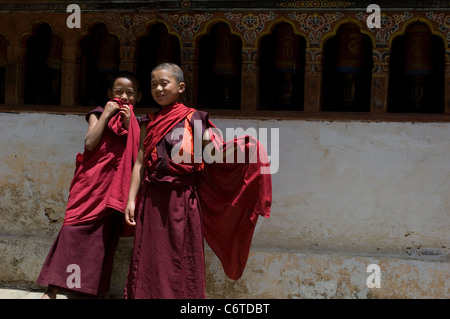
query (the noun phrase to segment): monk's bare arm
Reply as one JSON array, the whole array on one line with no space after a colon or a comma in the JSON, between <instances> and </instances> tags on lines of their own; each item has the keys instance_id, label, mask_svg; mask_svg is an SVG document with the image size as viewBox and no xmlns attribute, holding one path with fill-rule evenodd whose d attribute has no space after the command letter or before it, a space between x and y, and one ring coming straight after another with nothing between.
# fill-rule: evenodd
<instances>
[{"instance_id":1,"label":"monk's bare arm","mask_svg":"<svg viewBox=\"0 0 450 319\"><path fill-rule=\"evenodd\" d=\"M141 184L145 173L144 152L145 154L144 145L144 140L147 134L147 130L144 124L143 126L142 124L140 134L140 142L138 154L136 161L133 168L128 199L126 208L125 213L125 218L126 222L130 225L135 225L135 219L134 221L135 211L135 201Z\"/></svg>"},{"instance_id":2,"label":"monk's bare arm","mask_svg":"<svg viewBox=\"0 0 450 319\"><path fill-rule=\"evenodd\" d=\"M93 150L97 146L101 139L103 135L104 130L110 118L119 107L118 103L112 102L108 102L105 106L104 112L99 116L96 114L91 114L89 118L89 124L87 132L85 138L85 147L89 150Z\"/></svg>"}]
</instances>

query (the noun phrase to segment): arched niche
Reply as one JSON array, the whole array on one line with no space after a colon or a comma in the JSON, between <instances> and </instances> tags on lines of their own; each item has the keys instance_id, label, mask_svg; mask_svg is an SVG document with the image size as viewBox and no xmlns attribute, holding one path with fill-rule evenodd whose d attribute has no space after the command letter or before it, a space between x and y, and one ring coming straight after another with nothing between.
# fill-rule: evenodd
<instances>
[{"instance_id":1,"label":"arched niche","mask_svg":"<svg viewBox=\"0 0 450 319\"><path fill-rule=\"evenodd\" d=\"M119 71L120 55L120 46L119 39L113 34L111 34L104 23L97 23L90 27L87 35L80 40L80 55L79 59L80 63L80 92L79 96L81 105L93 106L104 105L108 100L107 90L110 86L110 82L115 73Z\"/></svg>"},{"instance_id":2,"label":"arched niche","mask_svg":"<svg viewBox=\"0 0 450 319\"><path fill-rule=\"evenodd\" d=\"M340 112L344 111L359 112L370 112L371 90L373 61L372 54L372 42L369 36L361 33L359 26L353 23L345 23L339 27L336 36L330 38L324 45L323 71L322 94L322 111L329 111Z\"/></svg>"},{"instance_id":3,"label":"arched niche","mask_svg":"<svg viewBox=\"0 0 450 319\"><path fill-rule=\"evenodd\" d=\"M198 103L200 108L217 109L240 109L241 101L241 77L242 55L242 44L241 39L237 36L232 34L229 27L226 23L217 23L211 27L209 34L204 35L199 41L198 84Z\"/></svg>"},{"instance_id":4,"label":"arched niche","mask_svg":"<svg viewBox=\"0 0 450 319\"><path fill-rule=\"evenodd\" d=\"M287 23L280 23L276 25L271 34L267 35L261 40L259 66L259 101L258 108L272 110L303 110L304 100L305 53L306 45L306 41L302 36L296 35L292 26Z\"/></svg>"},{"instance_id":5,"label":"arched niche","mask_svg":"<svg viewBox=\"0 0 450 319\"><path fill-rule=\"evenodd\" d=\"M157 23L152 25L147 34L139 38L136 42L136 53L135 57L136 69L136 75L140 83L142 93L143 93L141 101L136 105L139 107L158 107L151 94L151 72L154 67L161 63L169 62L180 65L180 43L177 37L168 33L167 27L162 23Z\"/></svg>"},{"instance_id":6,"label":"arched niche","mask_svg":"<svg viewBox=\"0 0 450 319\"><path fill-rule=\"evenodd\" d=\"M62 57L62 39L53 33L50 24L42 23L35 27L35 32L26 40L25 75L25 83L24 104L60 105L61 93L61 79Z\"/></svg>"},{"instance_id":7,"label":"arched niche","mask_svg":"<svg viewBox=\"0 0 450 319\"><path fill-rule=\"evenodd\" d=\"M424 23L416 22L407 27L404 35L399 36L394 39L392 43L389 68L390 72L389 85L389 97L388 112L395 113L444 113L444 90L445 50L443 41L440 37L432 34L430 28Z\"/></svg>"}]
</instances>

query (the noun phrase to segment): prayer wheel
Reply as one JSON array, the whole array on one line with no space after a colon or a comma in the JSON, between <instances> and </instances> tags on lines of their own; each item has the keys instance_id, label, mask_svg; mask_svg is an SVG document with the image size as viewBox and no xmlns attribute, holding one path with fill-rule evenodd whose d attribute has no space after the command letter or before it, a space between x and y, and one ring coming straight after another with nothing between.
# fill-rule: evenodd
<instances>
[{"instance_id":1,"label":"prayer wheel","mask_svg":"<svg viewBox=\"0 0 450 319\"><path fill-rule=\"evenodd\" d=\"M162 24L158 24L152 27L152 35L154 34L155 38L151 41L155 41L157 50L156 55L155 65L168 62L177 63L178 59L177 55L179 51L176 41L169 34L166 27Z\"/></svg>"},{"instance_id":2,"label":"prayer wheel","mask_svg":"<svg viewBox=\"0 0 450 319\"><path fill-rule=\"evenodd\" d=\"M232 79L240 74L240 65L237 53L238 51L240 56L240 49L237 40L231 33L228 26L219 23L216 30L216 47L214 65L214 73L223 79L223 86L222 97L225 105L230 105L233 99L232 92Z\"/></svg>"},{"instance_id":3,"label":"prayer wheel","mask_svg":"<svg viewBox=\"0 0 450 319\"><path fill-rule=\"evenodd\" d=\"M7 42L5 38L6 37L0 36L0 68L5 68L7 64Z\"/></svg>"},{"instance_id":4,"label":"prayer wheel","mask_svg":"<svg viewBox=\"0 0 450 319\"><path fill-rule=\"evenodd\" d=\"M300 68L299 43L298 39L294 32L293 28L287 24L279 24L275 30L276 44L275 67L276 72L282 75L282 90L281 94L282 100L285 105L288 105L292 103L293 91L293 75L298 72Z\"/></svg>"},{"instance_id":5,"label":"prayer wheel","mask_svg":"<svg viewBox=\"0 0 450 319\"><path fill-rule=\"evenodd\" d=\"M423 108L424 102L424 89L426 78L432 73L432 44L431 33L429 29L426 25L419 23L409 26L405 35L405 58L404 73L410 78L411 84L411 97L413 110L418 111Z\"/></svg>"},{"instance_id":6,"label":"prayer wheel","mask_svg":"<svg viewBox=\"0 0 450 319\"><path fill-rule=\"evenodd\" d=\"M300 68L299 49L299 42L291 26L287 24L280 24L276 29L275 36L276 34L276 51L275 68L278 72L293 73L297 72Z\"/></svg>"},{"instance_id":7,"label":"prayer wheel","mask_svg":"<svg viewBox=\"0 0 450 319\"><path fill-rule=\"evenodd\" d=\"M114 75L118 70L119 66L119 42L117 38L106 30L106 28L102 28L98 34L97 33L98 39L97 71L94 76L96 77L98 82L94 84L96 87L95 91L91 93L95 97L97 105L109 97L105 94Z\"/></svg>"},{"instance_id":8,"label":"prayer wheel","mask_svg":"<svg viewBox=\"0 0 450 319\"><path fill-rule=\"evenodd\" d=\"M119 44L117 38L113 35L103 31L100 35L99 44L98 59L97 68L99 72L112 73L116 72L118 68L118 56Z\"/></svg>"},{"instance_id":9,"label":"prayer wheel","mask_svg":"<svg viewBox=\"0 0 450 319\"><path fill-rule=\"evenodd\" d=\"M419 75L421 74L426 75L431 73L432 69L432 65L431 50L432 46L431 39L431 34L429 28L423 24L414 24L407 28L405 43L405 50L406 54L405 61L405 73L409 75Z\"/></svg>"},{"instance_id":10,"label":"prayer wheel","mask_svg":"<svg viewBox=\"0 0 450 319\"><path fill-rule=\"evenodd\" d=\"M338 43L337 46L336 72L343 77L343 100L346 108L351 108L354 106L356 97L356 83L359 75L364 74L365 64L365 49L363 36L357 25L349 23L341 26L337 38Z\"/></svg>"},{"instance_id":11,"label":"prayer wheel","mask_svg":"<svg viewBox=\"0 0 450 319\"><path fill-rule=\"evenodd\" d=\"M217 25L216 42L216 49L215 56L214 71L217 75L228 76L234 76L239 74L239 70L240 66L236 58L236 50L238 50L238 46L236 40L231 33L228 26L221 24Z\"/></svg>"},{"instance_id":12,"label":"prayer wheel","mask_svg":"<svg viewBox=\"0 0 450 319\"><path fill-rule=\"evenodd\" d=\"M53 35L51 35L49 41L49 52L46 61L47 68L54 69L61 69L62 63L62 40L59 36Z\"/></svg>"},{"instance_id":13,"label":"prayer wheel","mask_svg":"<svg viewBox=\"0 0 450 319\"><path fill-rule=\"evenodd\" d=\"M50 90L49 94L52 95L48 98L54 103L57 104L59 103L59 99L61 87L61 79L62 57L62 39L58 36L52 34L49 38L49 50L46 61L46 64L49 75L49 80Z\"/></svg>"},{"instance_id":14,"label":"prayer wheel","mask_svg":"<svg viewBox=\"0 0 450 319\"><path fill-rule=\"evenodd\" d=\"M109 98L107 92L114 73L117 72L119 65L119 42L118 38L108 32L107 26L102 23L98 23L89 28L89 34L82 39L80 43L81 48L80 61L80 100L83 105L104 105Z\"/></svg>"},{"instance_id":15,"label":"prayer wheel","mask_svg":"<svg viewBox=\"0 0 450 319\"><path fill-rule=\"evenodd\" d=\"M338 35L338 50L336 68L337 72L340 73L363 74L365 66L365 59L364 55L365 51L363 36L359 29L359 27L354 24L345 24L340 27Z\"/></svg>"}]
</instances>

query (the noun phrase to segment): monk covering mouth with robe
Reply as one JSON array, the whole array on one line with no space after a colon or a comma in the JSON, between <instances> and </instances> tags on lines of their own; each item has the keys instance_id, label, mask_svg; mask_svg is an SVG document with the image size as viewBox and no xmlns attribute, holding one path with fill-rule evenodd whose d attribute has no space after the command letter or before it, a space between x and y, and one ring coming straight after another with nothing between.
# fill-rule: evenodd
<instances>
[{"instance_id":1,"label":"monk covering mouth with robe","mask_svg":"<svg viewBox=\"0 0 450 319\"><path fill-rule=\"evenodd\" d=\"M139 152L133 170L125 218L128 224L136 226L133 252L125 289L125 298L205 298L205 267L203 242L204 238L220 260L228 277L235 280L240 278L245 268L256 223L259 215L269 218L272 198L271 175L260 173L269 166L266 153L262 145L254 138L247 136L224 142L220 135L214 133L215 126L209 119L208 114L185 106L179 99L185 88L182 71L176 64L164 63L153 69L151 78L152 96L162 108L156 113L149 115L141 121L141 132ZM214 151L223 154L230 146L241 152L248 152L245 163L227 162L221 163L198 160L202 154L197 154L194 141L201 141L205 134L210 137L205 142L213 143ZM176 160L173 153L180 155L183 160Z\"/></svg>"},{"instance_id":2,"label":"monk covering mouth with robe","mask_svg":"<svg viewBox=\"0 0 450 319\"><path fill-rule=\"evenodd\" d=\"M103 107L97 107L86 115L89 126L86 136L84 153L77 155L75 173L70 186L68 202L62 227L45 261L36 283L49 287L42 298L56 298L56 290L68 290L96 296L105 296L109 290L114 256L120 235L132 235L134 230L124 223L124 213L127 201L133 163L136 159L139 145L139 125L133 111L133 105L141 99L136 79L132 73L122 71L113 80L112 86L108 93L111 100Z\"/></svg>"}]
</instances>

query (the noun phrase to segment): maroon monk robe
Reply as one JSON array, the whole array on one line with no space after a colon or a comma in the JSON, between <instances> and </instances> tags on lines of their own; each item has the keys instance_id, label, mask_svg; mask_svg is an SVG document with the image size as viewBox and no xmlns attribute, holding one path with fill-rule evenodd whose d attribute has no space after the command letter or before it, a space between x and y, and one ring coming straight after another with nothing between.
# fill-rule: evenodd
<instances>
[{"instance_id":1,"label":"maroon monk robe","mask_svg":"<svg viewBox=\"0 0 450 319\"><path fill-rule=\"evenodd\" d=\"M85 149L84 154L78 154L75 174L71 184L66 214L63 225L45 261L37 281L41 285L58 287L58 289L75 291L95 295L103 295L109 288L115 250L120 236L133 234L134 229L130 227L124 230L124 219L123 212L127 197L130 180L132 166L138 150L139 136L139 127L130 104L131 110L130 126L128 132L123 126L123 119L119 113L112 117L104 131L99 145L92 151ZM80 270L80 287L68 287L67 280L71 273L66 269L70 265L77 265ZM86 114L87 122L92 113L103 113L103 108L99 107ZM122 100L114 100L121 105Z\"/></svg>"},{"instance_id":2,"label":"maroon monk robe","mask_svg":"<svg viewBox=\"0 0 450 319\"><path fill-rule=\"evenodd\" d=\"M257 152L250 152L255 158L247 159L247 163L225 164L195 164L176 163L171 160L171 149L181 140L173 140L171 135L175 128L184 128L191 132L182 137L183 145L201 137L204 130L208 127L214 127L206 113L193 110L178 102L152 117L147 126L148 134L145 140L145 152L144 161L147 165L146 174L138 196L136 215L137 222L134 249L125 291L125 298L205 298L205 276L204 269L203 236L221 261L228 276L233 279L238 279L242 274L246 263L258 214L269 217L271 200L271 178L269 174L261 175L260 167L268 164L266 158L260 159ZM226 144L216 135L215 140L218 150L235 145L242 150L261 147L255 139L247 137L238 138ZM196 119L202 121L202 132L195 132L194 123ZM199 137L193 137L192 133L200 133ZM267 156L262 148L262 157ZM190 150L194 150L193 144Z\"/></svg>"},{"instance_id":3,"label":"maroon monk robe","mask_svg":"<svg viewBox=\"0 0 450 319\"><path fill-rule=\"evenodd\" d=\"M123 127L123 116L118 113L110 119L99 144L94 150L85 150L83 154L77 154L77 165L74 177L71 183L67 207L63 225L77 225L87 223L102 217L109 212L108 207L124 213L126 206L131 177L132 167L136 159L139 145L140 128L133 111L133 107L130 103L131 115L128 130ZM103 113L103 108L99 107L87 115L87 119L91 113ZM124 235L132 235L132 228L126 226ZM112 99L121 105L123 102L119 99Z\"/></svg>"},{"instance_id":4,"label":"maroon monk robe","mask_svg":"<svg viewBox=\"0 0 450 319\"><path fill-rule=\"evenodd\" d=\"M36 281L40 285L48 287L57 287L58 290L77 292L98 296L104 296L109 290L115 252L122 230L123 214L111 209L107 209L111 211L104 218L96 220L86 224L74 225L63 225L54 242L43 265L40 273ZM79 278L69 277L74 275L74 268L67 268L71 265L79 268ZM79 286L71 285L78 282Z\"/></svg>"},{"instance_id":5,"label":"maroon monk robe","mask_svg":"<svg viewBox=\"0 0 450 319\"><path fill-rule=\"evenodd\" d=\"M200 172L198 180L198 192L202 214L203 228L203 236L221 262L227 276L235 281L240 278L245 268L254 232L259 215L269 218L272 199L272 187L269 161L264 146L251 136L242 136L229 141L224 141L221 134L214 135L211 130L210 136L213 136L216 152L223 154L230 148L235 151L232 155L225 158L223 163L204 164L204 169ZM240 154L245 154L245 163L239 163ZM216 127L208 119L209 127Z\"/></svg>"}]
</instances>

